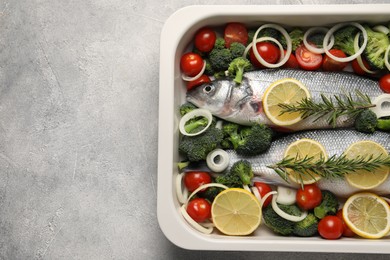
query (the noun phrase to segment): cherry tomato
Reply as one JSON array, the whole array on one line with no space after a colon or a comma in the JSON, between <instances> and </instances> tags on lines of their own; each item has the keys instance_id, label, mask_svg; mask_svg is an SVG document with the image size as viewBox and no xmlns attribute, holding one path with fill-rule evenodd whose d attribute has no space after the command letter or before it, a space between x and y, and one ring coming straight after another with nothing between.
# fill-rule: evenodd
<instances>
[{"instance_id":1,"label":"cherry tomato","mask_svg":"<svg viewBox=\"0 0 390 260\"><path fill-rule=\"evenodd\" d=\"M338 217L342 220L343 228L343 236L347 237L351 237L355 236L355 233L348 227L343 218L343 216L342 209L338 210L338 211L336 215Z\"/></svg>"},{"instance_id":2,"label":"cherry tomato","mask_svg":"<svg viewBox=\"0 0 390 260\"><path fill-rule=\"evenodd\" d=\"M224 30L224 34L225 46L230 49L230 44L234 42L238 42L244 44L242 45L246 45L248 40L248 32L244 24L238 23L228 23L225 28Z\"/></svg>"},{"instance_id":3,"label":"cherry tomato","mask_svg":"<svg viewBox=\"0 0 390 260\"><path fill-rule=\"evenodd\" d=\"M207 75L203 75L197 79L196 80L187 82L187 90L191 90L192 88L196 87L205 83L207 83L211 82L210 78Z\"/></svg>"},{"instance_id":4,"label":"cherry tomato","mask_svg":"<svg viewBox=\"0 0 390 260\"><path fill-rule=\"evenodd\" d=\"M321 236L322 237L326 239L337 239L341 237L343 233L343 225L342 221L339 217L335 216L327 215L329 216L325 216L323 219L322 218L318 224L318 231Z\"/></svg>"},{"instance_id":5,"label":"cherry tomato","mask_svg":"<svg viewBox=\"0 0 390 260\"><path fill-rule=\"evenodd\" d=\"M211 29L207 27L205 27L201 29L195 34L195 39L194 44L196 48L202 52L209 52L213 49L216 39L216 33Z\"/></svg>"},{"instance_id":6,"label":"cherry tomato","mask_svg":"<svg viewBox=\"0 0 390 260\"><path fill-rule=\"evenodd\" d=\"M316 184L307 184L309 185L304 185L303 189L298 189L296 196L297 204L301 209L305 210L309 210L314 208L320 204L322 200L322 195L321 191Z\"/></svg>"},{"instance_id":7,"label":"cherry tomato","mask_svg":"<svg viewBox=\"0 0 390 260\"><path fill-rule=\"evenodd\" d=\"M382 76L379 81L379 85L382 90L386 93L390 93L390 74L385 74L387 75Z\"/></svg>"},{"instance_id":8,"label":"cherry tomato","mask_svg":"<svg viewBox=\"0 0 390 260\"><path fill-rule=\"evenodd\" d=\"M187 172L184 177L184 184L188 190L190 192L191 192L195 190L199 187L204 184L210 183L211 182L211 178L209 174L206 172L201 172L196 171L192 172Z\"/></svg>"},{"instance_id":9,"label":"cherry tomato","mask_svg":"<svg viewBox=\"0 0 390 260\"><path fill-rule=\"evenodd\" d=\"M300 67L305 70L316 70L320 68L321 67L323 58L321 54L316 54L311 52L302 44L296 49L295 54L295 55Z\"/></svg>"},{"instance_id":10,"label":"cherry tomato","mask_svg":"<svg viewBox=\"0 0 390 260\"><path fill-rule=\"evenodd\" d=\"M261 57L267 62L273 64L277 63L280 57L280 50L273 44L269 42L258 42L256 45L257 50ZM264 67L257 59L254 54L253 50L251 48L250 53L250 60L252 64L256 67L260 68L264 68Z\"/></svg>"},{"instance_id":11,"label":"cherry tomato","mask_svg":"<svg viewBox=\"0 0 390 260\"><path fill-rule=\"evenodd\" d=\"M188 76L192 77L197 75L198 74L199 74L203 67L204 63L203 59L202 58L199 54L188 52L190 53L185 53L181 58L180 64L182 72Z\"/></svg>"},{"instance_id":12,"label":"cherry tomato","mask_svg":"<svg viewBox=\"0 0 390 260\"><path fill-rule=\"evenodd\" d=\"M260 194L261 198L262 198L268 193L272 191L271 187L267 184L262 182L254 182L255 187L257 188ZM262 206L263 208L267 206L271 202L272 198L272 195L270 195L265 201L263 205Z\"/></svg>"},{"instance_id":13,"label":"cherry tomato","mask_svg":"<svg viewBox=\"0 0 390 260\"><path fill-rule=\"evenodd\" d=\"M348 64L348 62L340 62L333 59L327 55L324 56L322 67L324 71L342 71ZM333 55L337 57L344 58L348 57L347 56L342 50L336 49L332 49L328 51Z\"/></svg>"},{"instance_id":14,"label":"cherry tomato","mask_svg":"<svg viewBox=\"0 0 390 260\"><path fill-rule=\"evenodd\" d=\"M289 58L285 64L282 66L285 68L299 69L299 65L297 60L294 54L292 53L291 53ZM285 55L286 54L286 50L284 50Z\"/></svg>"},{"instance_id":15,"label":"cherry tomato","mask_svg":"<svg viewBox=\"0 0 390 260\"><path fill-rule=\"evenodd\" d=\"M188 203L187 208L187 212L192 219L197 222L202 222L210 218L211 216L211 206L210 204L206 199L202 198L195 198Z\"/></svg>"},{"instance_id":16,"label":"cherry tomato","mask_svg":"<svg viewBox=\"0 0 390 260\"><path fill-rule=\"evenodd\" d=\"M353 70L356 74L361 75L365 75L366 73L361 67L358 62L357 59L354 59L351 63ZM370 69L370 67L367 61L363 58L362 59L363 65L368 69Z\"/></svg>"}]
</instances>

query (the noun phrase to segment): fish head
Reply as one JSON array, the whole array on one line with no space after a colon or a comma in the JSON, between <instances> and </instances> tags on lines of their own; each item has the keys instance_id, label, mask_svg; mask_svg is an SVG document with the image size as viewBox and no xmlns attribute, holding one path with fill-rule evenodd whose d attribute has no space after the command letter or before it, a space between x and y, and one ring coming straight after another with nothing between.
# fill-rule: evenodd
<instances>
[{"instance_id":1,"label":"fish head","mask_svg":"<svg viewBox=\"0 0 390 260\"><path fill-rule=\"evenodd\" d=\"M216 80L209 83L206 83L195 88L194 88L187 92L187 100L195 105L195 106L209 110L213 114L217 116L227 116L235 111L240 110L243 105L249 101L252 97L253 93L249 85L244 82L239 85L231 80L227 80L223 79L221 80Z\"/></svg>"}]
</instances>

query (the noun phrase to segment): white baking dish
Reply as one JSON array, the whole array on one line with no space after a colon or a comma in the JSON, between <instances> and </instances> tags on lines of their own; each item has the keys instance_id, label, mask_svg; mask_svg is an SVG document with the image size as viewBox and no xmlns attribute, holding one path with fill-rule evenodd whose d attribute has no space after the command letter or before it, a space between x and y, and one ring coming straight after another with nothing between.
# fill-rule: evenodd
<instances>
[{"instance_id":1,"label":"white baking dish","mask_svg":"<svg viewBox=\"0 0 390 260\"><path fill-rule=\"evenodd\" d=\"M177 173L176 164L179 160L178 149L178 141L179 137L178 124L179 119L178 108L185 98L185 87L180 74L179 61L181 56L191 42L196 31L200 28L207 25L214 26L222 25L228 22L240 22L250 25L260 25L266 22L277 23L287 26L311 26L326 25L346 21L364 21L376 23L390 21L390 5L371 5L307 5L285 6L278 5L256 6L191 6L181 9L173 14L166 22L161 33L160 58L159 119L158 176L158 221L163 232L169 240L178 246L188 249L205 250L298 251L329 252L384 253L390 253L390 238L377 240L371 240L356 238L344 238L337 240L325 240L318 237L310 238L287 237L277 236L268 231L264 226L259 228L253 235L244 237L230 237L215 233L206 236L192 228L180 214L180 206L175 193L174 177Z\"/></svg>"}]
</instances>

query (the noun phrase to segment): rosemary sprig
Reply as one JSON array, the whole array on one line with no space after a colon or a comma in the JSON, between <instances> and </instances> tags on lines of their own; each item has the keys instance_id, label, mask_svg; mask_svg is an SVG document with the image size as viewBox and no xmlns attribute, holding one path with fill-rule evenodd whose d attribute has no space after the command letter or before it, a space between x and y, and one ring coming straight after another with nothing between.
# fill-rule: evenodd
<instances>
[{"instance_id":1,"label":"rosemary sprig","mask_svg":"<svg viewBox=\"0 0 390 260\"><path fill-rule=\"evenodd\" d=\"M369 97L359 91L356 91L356 98L354 99L351 94L351 93L340 96L334 95L334 99L326 97L323 93L321 96L322 102L317 103L312 99L306 98L294 105L288 104L278 104L282 109L280 115L287 113L300 113L303 119L304 119L310 116L314 116L316 117L314 121L326 116L328 124L336 127L337 118L343 115L348 115L352 117L356 117L362 110L370 108L375 106L371 101Z\"/></svg>"},{"instance_id":2,"label":"rosemary sprig","mask_svg":"<svg viewBox=\"0 0 390 260\"><path fill-rule=\"evenodd\" d=\"M348 173L352 173L360 170L373 171L384 166L390 167L390 156L379 155L375 157L372 155L367 157L359 156L352 159L348 158L344 155L338 156L335 155L327 159L322 157L319 159L315 159L312 157L305 157L301 159L286 157L276 164L268 166L267 167L272 169L282 177L288 183L289 170L299 175L302 183L302 177L308 175L314 178L313 173L327 179L336 178L341 177Z\"/></svg>"}]
</instances>

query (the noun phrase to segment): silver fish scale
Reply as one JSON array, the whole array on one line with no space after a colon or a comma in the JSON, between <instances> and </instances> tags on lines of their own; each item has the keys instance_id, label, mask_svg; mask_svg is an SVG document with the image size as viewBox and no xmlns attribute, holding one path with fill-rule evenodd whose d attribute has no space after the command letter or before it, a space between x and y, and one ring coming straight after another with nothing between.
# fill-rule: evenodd
<instances>
[{"instance_id":1,"label":"silver fish scale","mask_svg":"<svg viewBox=\"0 0 390 260\"><path fill-rule=\"evenodd\" d=\"M268 70L263 70L248 72L243 75L249 80L254 81L263 82L265 88L269 86L274 81L285 78L293 78L298 80L306 86L312 95L313 98L317 99L321 93L330 95L330 96L344 91L353 95L357 89L370 97L375 97L383 93L378 86L377 81L362 77L357 76L351 73L343 72L330 72L314 71L292 70L270 69Z\"/></svg>"},{"instance_id":2,"label":"silver fish scale","mask_svg":"<svg viewBox=\"0 0 390 260\"><path fill-rule=\"evenodd\" d=\"M272 184L280 184L295 187L299 187L297 184L287 183L274 171L266 166L275 164L281 160L284 156L285 149L293 142L305 138L313 139L321 143L324 147L329 157L333 155L341 155L352 143L363 140L370 140L379 143L388 151L390 151L390 134L381 132L376 132L370 135L350 130L317 130L292 134L276 139L272 144L270 148L266 153L252 157L245 157L237 155L235 151L228 151L230 158L230 166L237 161L241 159L246 159L251 163L255 175L259 176L261 180L263 180ZM339 178L341 179L323 179L318 182L319 188L330 190L339 196L346 197L359 190L349 185L345 179ZM390 177L384 183L374 189L373 191L379 194L390 194Z\"/></svg>"}]
</instances>

